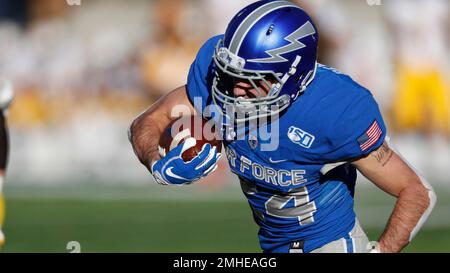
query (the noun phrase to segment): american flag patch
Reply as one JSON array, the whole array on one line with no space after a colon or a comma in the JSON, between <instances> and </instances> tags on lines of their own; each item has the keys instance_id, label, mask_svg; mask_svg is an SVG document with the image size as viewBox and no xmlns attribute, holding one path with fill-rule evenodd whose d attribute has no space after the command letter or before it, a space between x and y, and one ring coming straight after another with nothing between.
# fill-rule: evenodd
<instances>
[{"instance_id":1,"label":"american flag patch","mask_svg":"<svg viewBox=\"0 0 450 273\"><path fill-rule=\"evenodd\" d=\"M382 131L376 119L363 135L360 136L357 140L359 144L362 151L366 151L367 150L375 144L380 138L383 132Z\"/></svg>"}]
</instances>

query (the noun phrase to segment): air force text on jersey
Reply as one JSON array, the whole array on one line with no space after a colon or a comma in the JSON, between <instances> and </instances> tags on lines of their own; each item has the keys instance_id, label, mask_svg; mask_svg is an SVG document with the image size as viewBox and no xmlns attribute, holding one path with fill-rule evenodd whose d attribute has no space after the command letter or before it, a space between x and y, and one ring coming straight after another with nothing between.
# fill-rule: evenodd
<instances>
[{"instance_id":1,"label":"air force text on jersey","mask_svg":"<svg viewBox=\"0 0 450 273\"><path fill-rule=\"evenodd\" d=\"M236 152L231 148L227 146L226 151L227 159L233 170L238 170L243 173L249 172L253 178L257 179L276 186L288 187L291 186L296 186L307 182L307 179L305 177L306 171L301 169L277 169L262 165L255 162L243 155L240 156L239 160L237 159Z\"/></svg>"}]
</instances>

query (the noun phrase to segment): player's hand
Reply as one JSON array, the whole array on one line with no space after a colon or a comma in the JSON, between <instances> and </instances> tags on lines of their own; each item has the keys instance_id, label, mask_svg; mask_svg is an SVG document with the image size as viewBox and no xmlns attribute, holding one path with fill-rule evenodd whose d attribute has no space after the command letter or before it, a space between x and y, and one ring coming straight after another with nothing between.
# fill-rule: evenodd
<instances>
[{"instance_id":1,"label":"player's hand","mask_svg":"<svg viewBox=\"0 0 450 273\"><path fill-rule=\"evenodd\" d=\"M216 147L213 147L209 144L205 144L202 148L201 152L189 162L185 162L181 157L183 152L196 145L196 141L193 137L188 139L170 151L161 159L153 163L151 167L151 172L157 183L164 185L182 185L189 184L196 181L214 171L217 167L217 163L221 156L221 154L216 152Z\"/></svg>"}]
</instances>

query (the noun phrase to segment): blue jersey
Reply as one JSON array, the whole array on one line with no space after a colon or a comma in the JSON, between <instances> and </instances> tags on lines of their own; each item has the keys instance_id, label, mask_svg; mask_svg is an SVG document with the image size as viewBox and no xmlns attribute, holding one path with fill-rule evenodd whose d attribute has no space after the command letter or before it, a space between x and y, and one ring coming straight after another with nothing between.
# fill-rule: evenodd
<instances>
[{"instance_id":1,"label":"blue jersey","mask_svg":"<svg viewBox=\"0 0 450 273\"><path fill-rule=\"evenodd\" d=\"M278 118L276 131L273 124L260 125L268 132L277 132L276 140L258 133L260 128L248 131L243 139L224 142L231 171L239 176L242 189L251 207L255 221L260 226L259 235L261 248L267 252L286 252L292 242L303 241L303 251L309 252L330 242L348 236L355 223L355 214L353 208L354 189L356 178L356 169L348 162L366 155L381 146L386 134L386 129L377 104L370 92L355 82L348 76L326 66L318 65L314 79L303 94ZM190 69L187 85L188 96L193 103L196 97L202 97L202 103L194 105L200 113L211 103L211 81L214 71L213 57L215 45L224 36L217 36L208 40L200 50ZM269 149L274 142L276 149Z\"/></svg>"}]
</instances>

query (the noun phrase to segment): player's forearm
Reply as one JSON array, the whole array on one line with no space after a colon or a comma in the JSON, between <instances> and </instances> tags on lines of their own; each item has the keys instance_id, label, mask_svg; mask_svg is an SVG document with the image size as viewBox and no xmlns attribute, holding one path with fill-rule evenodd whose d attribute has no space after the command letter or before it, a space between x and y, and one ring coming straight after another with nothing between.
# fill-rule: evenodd
<instances>
[{"instance_id":1,"label":"player's forearm","mask_svg":"<svg viewBox=\"0 0 450 273\"><path fill-rule=\"evenodd\" d=\"M412 232L419 223L419 221L429 207L430 205L429 191L421 184L414 184L403 189L398 196L398 198L394 210L382 235L379 240L380 248L381 252L399 252L409 243Z\"/></svg>"},{"instance_id":2,"label":"player's forearm","mask_svg":"<svg viewBox=\"0 0 450 273\"><path fill-rule=\"evenodd\" d=\"M195 110L188 98L186 88L185 86L181 86L165 95L156 102L148 109L134 120L130 128L130 134L129 138L135 152L141 163L145 165L150 170L153 162L160 159L158 148L158 144L160 136L163 131L172 120L181 116L182 115L190 115L195 114Z\"/></svg>"},{"instance_id":3,"label":"player's forearm","mask_svg":"<svg viewBox=\"0 0 450 273\"><path fill-rule=\"evenodd\" d=\"M148 112L145 112L135 119L130 127L130 141L132 145L136 155L141 163L146 166L149 171L153 162L159 159L158 143L161 131L158 125L159 121L158 122L158 117Z\"/></svg>"}]
</instances>

